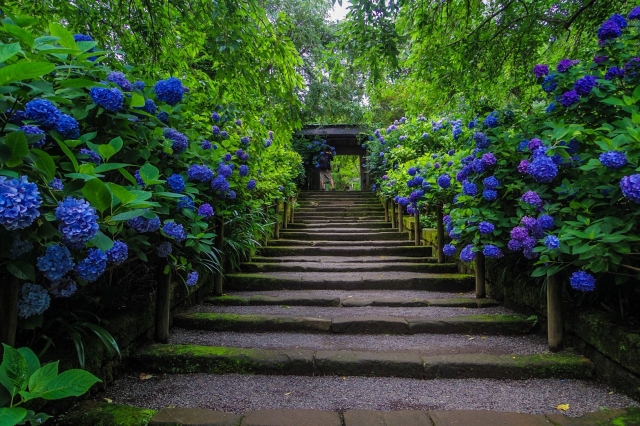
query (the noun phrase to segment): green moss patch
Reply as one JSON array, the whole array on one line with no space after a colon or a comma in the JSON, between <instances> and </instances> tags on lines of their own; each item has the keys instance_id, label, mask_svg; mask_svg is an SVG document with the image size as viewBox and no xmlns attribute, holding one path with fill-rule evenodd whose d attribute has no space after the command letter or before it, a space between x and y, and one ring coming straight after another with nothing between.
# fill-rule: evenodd
<instances>
[{"instance_id":1,"label":"green moss patch","mask_svg":"<svg viewBox=\"0 0 640 426\"><path fill-rule=\"evenodd\" d=\"M148 425L156 410L146 409L123 405L92 401L86 401L73 408L59 423L60 426L144 426Z\"/></svg>"}]
</instances>

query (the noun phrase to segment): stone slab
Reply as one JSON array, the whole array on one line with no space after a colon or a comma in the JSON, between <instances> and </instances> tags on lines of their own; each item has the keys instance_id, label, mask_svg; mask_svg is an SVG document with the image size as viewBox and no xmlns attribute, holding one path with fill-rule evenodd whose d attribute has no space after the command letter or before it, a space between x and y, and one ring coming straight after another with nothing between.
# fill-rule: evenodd
<instances>
[{"instance_id":1,"label":"stone slab","mask_svg":"<svg viewBox=\"0 0 640 426\"><path fill-rule=\"evenodd\" d=\"M535 415L515 413L485 411L477 410L460 410L458 411L434 411L429 413L432 420L435 426L551 426L547 420L544 415Z\"/></svg>"},{"instance_id":2,"label":"stone slab","mask_svg":"<svg viewBox=\"0 0 640 426\"><path fill-rule=\"evenodd\" d=\"M580 417L569 417L563 414L553 413L545 416L556 426L603 426L607 425L622 426L640 426L640 408L636 407L612 410L605 410L598 412L588 413Z\"/></svg>"},{"instance_id":3,"label":"stone slab","mask_svg":"<svg viewBox=\"0 0 640 426\"><path fill-rule=\"evenodd\" d=\"M402 317L382 316L362 316L358 317L337 317L332 320L331 329L332 333L355 334L407 334L409 331L409 326L406 320Z\"/></svg>"},{"instance_id":4,"label":"stone slab","mask_svg":"<svg viewBox=\"0 0 640 426\"><path fill-rule=\"evenodd\" d=\"M174 325L182 328L215 331L258 332L274 331L279 332L329 332L331 325L331 320L322 318L279 315L248 315L205 313L178 314L174 319Z\"/></svg>"},{"instance_id":5,"label":"stone slab","mask_svg":"<svg viewBox=\"0 0 640 426\"><path fill-rule=\"evenodd\" d=\"M432 423L426 411L409 410L386 412L370 410L350 410L343 413L345 426L432 426Z\"/></svg>"},{"instance_id":6,"label":"stone slab","mask_svg":"<svg viewBox=\"0 0 640 426\"><path fill-rule=\"evenodd\" d=\"M530 333L537 321L521 315L499 315L473 315L445 318L437 320L422 318L408 318L409 330L410 334L421 333L474 334L486 333L484 334L500 334L505 335Z\"/></svg>"},{"instance_id":7,"label":"stone slab","mask_svg":"<svg viewBox=\"0 0 640 426\"><path fill-rule=\"evenodd\" d=\"M150 421L149 426L239 426L242 419L242 415L202 409L198 408L166 408L157 412Z\"/></svg>"},{"instance_id":8,"label":"stone slab","mask_svg":"<svg viewBox=\"0 0 640 426\"><path fill-rule=\"evenodd\" d=\"M339 413L329 411L308 409L268 409L264 410L259 410L246 413L241 425L244 426L342 426L342 422Z\"/></svg>"},{"instance_id":9,"label":"stone slab","mask_svg":"<svg viewBox=\"0 0 640 426\"><path fill-rule=\"evenodd\" d=\"M340 297L322 296L310 296L290 297L256 295L249 297L249 305L278 305L301 306L340 306Z\"/></svg>"},{"instance_id":10,"label":"stone slab","mask_svg":"<svg viewBox=\"0 0 640 426\"><path fill-rule=\"evenodd\" d=\"M429 305L429 301L425 299L411 298L344 298L340 301L343 307L360 307L369 306L392 307L424 307Z\"/></svg>"},{"instance_id":11,"label":"stone slab","mask_svg":"<svg viewBox=\"0 0 640 426\"><path fill-rule=\"evenodd\" d=\"M353 376L398 377L423 378L423 363L419 355L413 353L399 352L366 351L344 350L335 351L316 351L314 358L314 365L317 372L324 375Z\"/></svg>"}]
</instances>

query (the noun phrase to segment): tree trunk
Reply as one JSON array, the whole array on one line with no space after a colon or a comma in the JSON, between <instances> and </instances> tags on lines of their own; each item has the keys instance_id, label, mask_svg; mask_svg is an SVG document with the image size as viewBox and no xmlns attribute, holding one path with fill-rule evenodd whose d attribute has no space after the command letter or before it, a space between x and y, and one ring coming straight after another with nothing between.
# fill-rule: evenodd
<instances>
[{"instance_id":1,"label":"tree trunk","mask_svg":"<svg viewBox=\"0 0 640 426\"><path fill-rule=\"evenodd\" d=\"M0 284L0 342L15 347L15 341L16 337L18 316L17 316L20 281L17 277L11 276L7 283Z\"/></svg>"},{"instance_id":2,"label":"tree trunk","mask_svg":"<svg viewBox=\"0 0 640 426\"><path fill-rule=\"evenodd\" d=\"M159 263L157 272L158 278L158 285L156 297L156 310L155 331L154 338L157 343L168 343L169 333L171 294L171 270L169 267L166 275L164 272L165 268L169 266L168 258L165 258Z\"/></svg>"},{"instance_id":3,"label":"tree trunk","mask_svg":"<svg viewBox=\"0 0 640 426\"><path fill-rule=\"evenodd\" d=\"M560 351L563 347L563 328L561 310L562 289L561 284L556 275L552 275L547 278L547 312L548 334L548 344L550 352L555 352Z\"/></svg>"}]
</instances>

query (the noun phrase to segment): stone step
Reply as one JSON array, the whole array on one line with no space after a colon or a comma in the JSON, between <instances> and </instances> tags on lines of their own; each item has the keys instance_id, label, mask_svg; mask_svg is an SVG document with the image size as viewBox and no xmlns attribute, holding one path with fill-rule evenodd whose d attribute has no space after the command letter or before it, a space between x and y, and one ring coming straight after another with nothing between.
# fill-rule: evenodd
<instances>
[{"instance_id":1,"label":"stone step","mask_svg":"<svg viewBox=\"0 0 640 426\"><path fill-rule=\"evenodd\" d=\"M306 224L289 224L287 230L281 230L281 232L295 232L318 233L366 233L398 233L398 230L390 227L376 227L372 225L368 227L349 227L345 225L335 225L332 227L319 225L315 226ZM406 237L406 233L402 233Z\"/></svg>"},{"instance_id":2,"label":"stone step","mask_svg":"<svg viewBox=\"0 0 640 426\"><path fill-rule=\"evenodd\" d=\"M499 306L498 302L491 299L457 298L430 299L426 298L390 297L345 297L319 296L307 295L306 293L298 296L279 296L257 295L248 296L236 295L214 296L205 299L204 303L216 306L312 306L339 307L363 307L367 306L388 307L431 307L486 308Z\"/></svg>"},{"instance_id":3,"label":"stone step","mask_svg":"<svg viewBox=\"0 0 640 426\"><path fill-rule=\"evenodd\" d=\"M315 202L313 201L304 201L298 202L299 207L303 208L310 207L315 207L324 206L328 207L335 206L341 206L345 207L356 206L365 206L378 207L383 206L379 201L355 200L324 200Z\"/></svg>"},{"instance_id":4,"label":"stone step","mask_svg":"<svg viewBox=\"0 0 640 426\"><path fill-rule=\"evenodd\" d=\"M531 333L538 319L515 314L511 315L498 314L494 315L462 315L449 317L431 318L404 316L347 316L328 318L324 317L281 315L216 313L199 312L179 314L174 317L173 326L194 330L245 332L288 332L311 333L362 334L459 334L514 335ZM306 311L313 310L308 307Z\"/></svg>"},{"instance_id":5,"label":"stone step","mask_svg":"<svg viewBox=\"0 0 640 426\"><path fill-rule=\"evenodd\" d=\"M227 275L227 289L238 291L255 291L283 289L290 290L417 290L451 292L461 292L468 291L474 287L476 278L472 275L460 274L438 274L403 272L380 273L376 272L344 272L340 273L298 272L273 272L260 274L239 273ZM389 251L394 248L385 248Z\"/></svg>"},{"instance_id":6,"label":"stone step","mask_svg":"<svg viewBox=\"0 0 640 426\"><path fill-rule=\"evenodd\" d=\"M291 225L300 225L310 227L319 227L323 226L336 227L380 227L391 228L390 222L383 226L384 222L379 218L373 217L371 218L364 218L350 219L346 218L329 220L330 219L311 219L301 220L298 218L294 219L297 221Z\"/></svg>"},{"instance_id":7,"label":"stone step","mask_svg":"<svg viewBox=\"0 0 640 426\"><path fill-rule=\"evenodd\" d=\"M218 347L191 345L152 345L140 351L134 359L135 365L147 372L170 374L204 373L213 374L266 374L312 376L322 376L326 375L343 376L399 377L422 379L458 379L463 378L490 379L519 379L523 380L535 378L575 379L592 379L594 375L594 365L582 356L571 354L497 355L479 354L469 354L434 356L422 356L418 354L390 351L371 351L283 349L250 349L231 347Z\"/></svg>"},{"instance_id":8,"label":"stone step","mask_svg":"<svg viewBox=\"0 0 640 426\"><path fill-rule=\"evenodd\" d=\"M388 240L405 241L405 246L408 238L406 233L394 232L329 232L329 230L322 230L318 232L298 231L280 230L280 238L284 239L310 241L379 241Z\"/></svg>"},{"instance_id":9,"label":"stone step","mask_svg":"<svg viewBox=\"0 0 640 426\"><path fill-rule=\"evenodd\" d=\"M401 240L386 240L378 241L356 240L345 241L344 240L319 241L299 239L288 239L272 240L268 243L270 247L340 247L361 246L364 244L374 247L403 247L408 245L409 243L405 235L405 238Z\"/></svg>"},{"instance_id":10,"label":"stone step","mask_svg":"<svg viewBox=\"0 0 640 426\"><path fill-rule=\"evenodd\" d=\"M363 245L364 246L346 247L264 247L260 248L260 255L266 257L295 256L305 255L312 256L347 256L351 257L360 256L393 256L416 257L432 257L432 247L420 246L388 247L374 247Z\"/></svg>"},{"instance_id":11,"label":"stone step","mask_svg":"<svg viewBox=\"0 0 640 426\"><path fill-rule=\"evenodd\" d=\"M370 214L368 213L377 214L384 213L384 210L382 206L346 206L348 207L340 206L320 206L316 207L307 207L298 209L295 211L302 213L312 212L323 213L329 213L352 212L360 212L364 214Z\"/></svg>"},{"instance_id":12,"label":"stone step","mask_svg":"<svg viewBox=\"0 0 640 426\"><path fill-rule=\"evenodd\" d=\"M436 273L457 273L457 265L453 263L438 264L436 263L411 263L407 262L399 263L332 263L308 262L247 262L241 264L240 268L243 273L286 272L313 272L311 271L324 272L390 272L394 271L401 272Z\"/></svg>"},{"instance_id":13,"label":"stone step","mask_svg":"<svg viewBox=\"0 0 640 426\"><path fill-rule=\"evenodd\" d=\"M380 222L384 217L383 211L358 211L345 210L337 212L324 212L320 211L310 212L296 212L295 219L324 219L328 220L352 218L377 218Z\"/></svg>"},{"instance_id":14,"label":"stone step","mask_svg":"<svg viewBox=\"0 0 640 426\"><path fill-rule=\"evenodd\" d=\"M413 257L391 256L358 256L354 257L342 256L288 256L274 257L254 256L251 262L260 263L286 263L290 262L307 263L320 263L331 264L350 263L379 264L412 263L437 263L437 258L429 257Z\"/></svg>"}]
</instances>

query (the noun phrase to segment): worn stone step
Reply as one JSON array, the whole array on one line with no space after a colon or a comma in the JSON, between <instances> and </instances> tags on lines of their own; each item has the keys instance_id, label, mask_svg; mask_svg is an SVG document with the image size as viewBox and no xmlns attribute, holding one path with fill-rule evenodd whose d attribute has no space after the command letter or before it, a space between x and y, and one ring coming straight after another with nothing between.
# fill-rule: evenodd
<instances>
[{"instance_id":1,"label":"worn stone step","mask_svg":"<svg viewBox=\"0 0 640 426\"><path fill-rule=\"evenodd\" d=\"M332 227L338 226L339 227L377 227L384 223L381 218L375 217L370 218L346 219L335 219L331 220L327 219L313 219L299 220L297 217L294 225L299 224L303 226L320 227L323 225L328 225ZM391 227L391 223L386 226L383 227Z\"/></svg>"},{"instance_id":2,"label":"worn stone step","mask_svg":"<svg viewBox=\"0 0 640 426\"><path fill-rule=\"evenodd\" d=\"M305 293L298 296L280 296L258 295L247 296L237 295L213 296L205 299L204 303L216 306L259 306L263 305L290 306L322 306L345 307L363 307L367 306L390 307L447 307L470 308L486 308L499 306L499 303L492 299L456 298L431 299L427 298L391 297L340 297L313 295L309 295Z\"/></svg>"},{"instance_id":3,"label":"worn stone step","mask_svg":"<svg viewBox=\"0 0 640 426\"><path fill-rule=\"evenodd\" d=\"M381 203L377 201L357 200L325 200L323 201L314 202L312 201L303 201L298 203L299 208L316 207L320 207L343 206L347 207L354 206L360 206L365 207L367 206L376 207L376 208L380 206L385 207Z\"/></svg>"},{"instance_id":4,"label":"worn stone step","mask_svg":"<svg viewBox=\"0 0 640 426\"><path fill-rule=\"evenodd\" d=\"M254 256L251 260L256 263L286 263L290 262L307 263L325 263L327 264L342 263L389 264L402 263L437 263L437 258L431 257L413 257L391 256L355 256L351 257L347 256L302 256L284 256L276 257Z\"/></svg>"},{"instance_id":5,"label":"worn stone step","mask_svg":"<svg viewBox=\"0 0 640 426\"><path fill-rule=\"evenodd\" d=\"M317 351L301 349L253 349L188 345L152 345L140 351L133 362L146 372L173 374L199 373L222 374L226 373L296 375L306 376L317 375L397 377L424 379L454 378L530 379L535 378L578 379L593 379L595 366L587 359L578 355L562 353L558 354L511 355L466 354L439 356L423 356L413 353L378 351L321 350Z\"/></svg>"},{"instance_id":6,"label":"worn stone step","mask_svg":"<svg viewBox=\"0 0 640 426\"><path fill-rule=\"evenodd\" d=\"M322 272L389 272L393 271L402 272L435 273L457 273L457 265L453 263L438 264L436 263L411 263L407 262L393 263L331 263L309 262L247 262L241 264L240 269L244 273L285 272L309 272L313 271Z\"/></svg>"},{"instance_id":7,"label":"worn stone step","mask_svg":"<svg viewBox=\"0 0 640 426\"><path fill-rule=\"evenodd\" d=\"M463 274L438 274L403 272L380 273L364 272L323 273L315 272L304 273L282 272L273 272L260 274L227 274L227 289L236 291L271 290L283 289L292 290L409 290L441 291L446 292L462 292L471 290L475 284L475 276ZM315 249L322 249L322 246ZM390 250L394 248L386 248Z\"/></svg>"},{"instance_id":8,"label":"worn stone step","mask_svg":"<svg viewBox=\"0 0 640 426\"><path fill-rule=\"evenodd\" d=\"M281 232L324 233L379 233L398 233L398 230L390 227L376 227L376 225L368 226L349 227L344 225L334 225L333 227L325 226L315 226L307 224L299 224L289 224L288 230L281 230ZM406 238L406 233L402 233L403 234Z\"/></svg>"},{"instance_id":9,"label":"worn stone step","mask_svg":"<svg viewBox=\"0 0 640 426\"><path fill-rule=\"evenodd\" d=\"M405 235L405 238L401 240L379 240L375 241L363 240L340 240L320 241L300 239L289 239L271 240L267 243L272 247L350 247L354 246L358 247L366 244L371 247L406 247L409 243Z\"/></svg>"},{"instance_id":10,"label":"worn stone step","mask_svg":"<svg viewBox=\"0 0 640 426\"><path fill-rule=\"evenodd\" d=\"M432 257L432 247L420 246L388 247L374 247L363 245L364 246L346 247L262 247L259 255L267 257L294 256L306 255L313 256L348 256L352 257L359 256L393 256L416 257Z\"/></svg>"},{"instance_id":11,"label":"worn stone step","mask_svg":"<svg viewBox=\"0 0 640 426\"><path fill-rule=\"evenodd\" d=\"M372 213L373 214L377 214L384 213L384 208L380 205L376 206L350 206L346 207L340 206L337 207L333 206L322 206L306 208L304 211L314 212L321 213L329 213L352 212L360 212L364 214ZM300 209L301 213L304 210Z\"/></svg>"},{"instance_id":12,"label":"worn stone step","mask_svg":"<svg viewBox=\"0 0 640 426\"><path fill-rule=\"evenodd\" d=\"M320 211L308 212L296 212L296 219L320 219L333 220L341 218L343 219L348 218L372 218L376 217L380 220L382 220L384 216L383 211L358 211L345 210L337 212L324 212Z\"/></svg>"},{"instance_id":13,"label":"worn stone step","mask_svg":"<svg viewBox=\"0 0 640 426\"><path fill-rule=\"evenodd\" d=\"M407 237L407 233L393 232L332 232L328 231L315 232L299 231L280 231L280 238L283 239L295 240L316 241L387 241L392 240L405 242L406 246Z\"/></svg>"}]
</instances>

